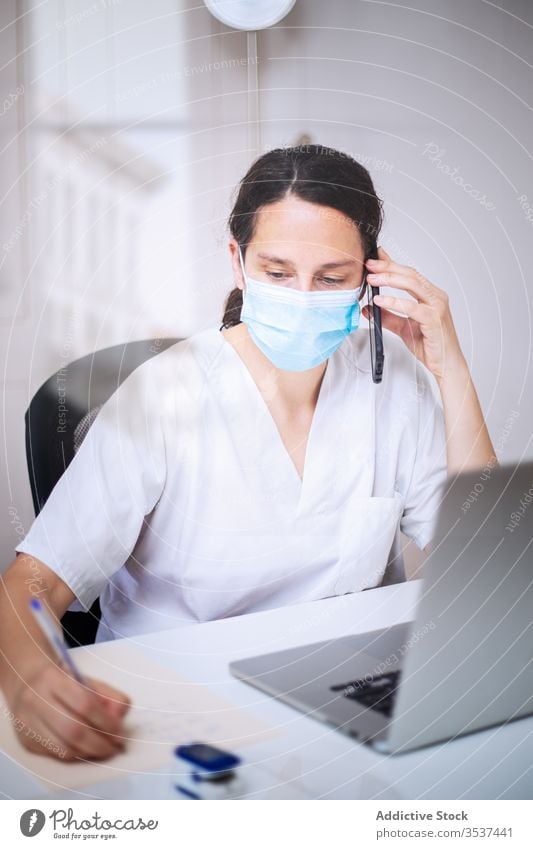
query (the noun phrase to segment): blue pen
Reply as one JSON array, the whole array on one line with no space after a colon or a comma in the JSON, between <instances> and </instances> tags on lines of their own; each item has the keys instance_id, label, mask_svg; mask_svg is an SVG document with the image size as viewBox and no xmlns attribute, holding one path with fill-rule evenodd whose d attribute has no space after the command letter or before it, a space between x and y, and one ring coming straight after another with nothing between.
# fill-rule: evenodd
<instances>
[{"instance_id":1,"label":"blue pen","mask_svg":"<svg viewBox=\"0 0 533 849\"><path fill-rule=\"evenodd\" d=\"M81 675L74 663L69 653L62 637L58 633L55 624L47 611L38 599L32 598L30 601L30 608L35 618L43 632L58 655L59 659L63 660L66 665L80 684L85 686L88 684Z\"/></svg>"}]
</instances>

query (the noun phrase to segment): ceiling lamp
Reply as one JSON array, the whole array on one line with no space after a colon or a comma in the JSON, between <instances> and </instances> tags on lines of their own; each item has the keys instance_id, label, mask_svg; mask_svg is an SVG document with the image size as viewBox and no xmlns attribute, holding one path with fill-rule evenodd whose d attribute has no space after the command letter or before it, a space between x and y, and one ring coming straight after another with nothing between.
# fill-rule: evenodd
<instances>
[{"instance_id":1,"label":"ceiling lamp","mask_svg":"<svg viewBox=\"0 0 533 849\"><path fill-rule=\"evenodd\" d=\"M283 19L291 10L297 0L204 0L205 4L214 17L229 27L247 31L255 31L271 27Z\"/></svg>"}]
</instances>

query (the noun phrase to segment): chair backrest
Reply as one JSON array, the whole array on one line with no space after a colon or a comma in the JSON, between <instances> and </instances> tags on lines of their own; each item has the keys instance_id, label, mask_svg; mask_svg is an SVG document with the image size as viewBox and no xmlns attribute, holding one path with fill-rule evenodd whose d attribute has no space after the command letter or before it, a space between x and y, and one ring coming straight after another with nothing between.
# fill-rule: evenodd
<instances>
[{"instance_id":1,"label":"chair backrest","mask_svg":"<svg viewBox=\"0 0 533 849\"><path fill-rule=\"evenodd\" d=\"M85 356L64 366L44 383L35 394L25 414L27 463L35 515L39 513L57 482L73 458L101 407L128 376L141 364L182 339L165 338L131 342L107 348ZM89 613L67 612L61 622L69 645L82 645L94 642L100 616L99 603L97 599Z\"/></svg>"}]
</instances>

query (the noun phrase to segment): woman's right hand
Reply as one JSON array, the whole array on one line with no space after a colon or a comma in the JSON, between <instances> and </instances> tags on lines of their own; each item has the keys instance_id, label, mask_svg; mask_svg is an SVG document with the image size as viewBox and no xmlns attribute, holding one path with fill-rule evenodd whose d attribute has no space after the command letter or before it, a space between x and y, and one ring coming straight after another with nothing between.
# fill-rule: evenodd
<instances>
[{"instance_id":1,"label":"woman's right hand","mask_svg":"<svg viewBox=\"0 0 533 849\"><path fill-rule=\"evenodd\" d=\"M88 678L86 687L53 662L47 661L17 687L8 703L13 725L23 746L31 751L68 761L79 759L106 759L124 750L123 719L131 704L128 696L99 680Z\"/></svg>"}]
</instances>

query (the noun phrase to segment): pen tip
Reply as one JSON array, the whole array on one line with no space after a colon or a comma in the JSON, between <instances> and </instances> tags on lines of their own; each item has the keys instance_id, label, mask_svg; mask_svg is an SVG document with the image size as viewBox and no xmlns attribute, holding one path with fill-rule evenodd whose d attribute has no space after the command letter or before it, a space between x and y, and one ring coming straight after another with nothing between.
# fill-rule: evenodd
<instances>
[{"instance_id":1,"label":"pen tip","mask_svg":"<svg viewBox=\"0 0 533 849\"><path fill-rule=\"evenodd\" d=\"M41 610L41 605L39 600L34 598L33 597L30 601L30 605L33 609L37 610Z\"/></svg>"}]
</instances>

